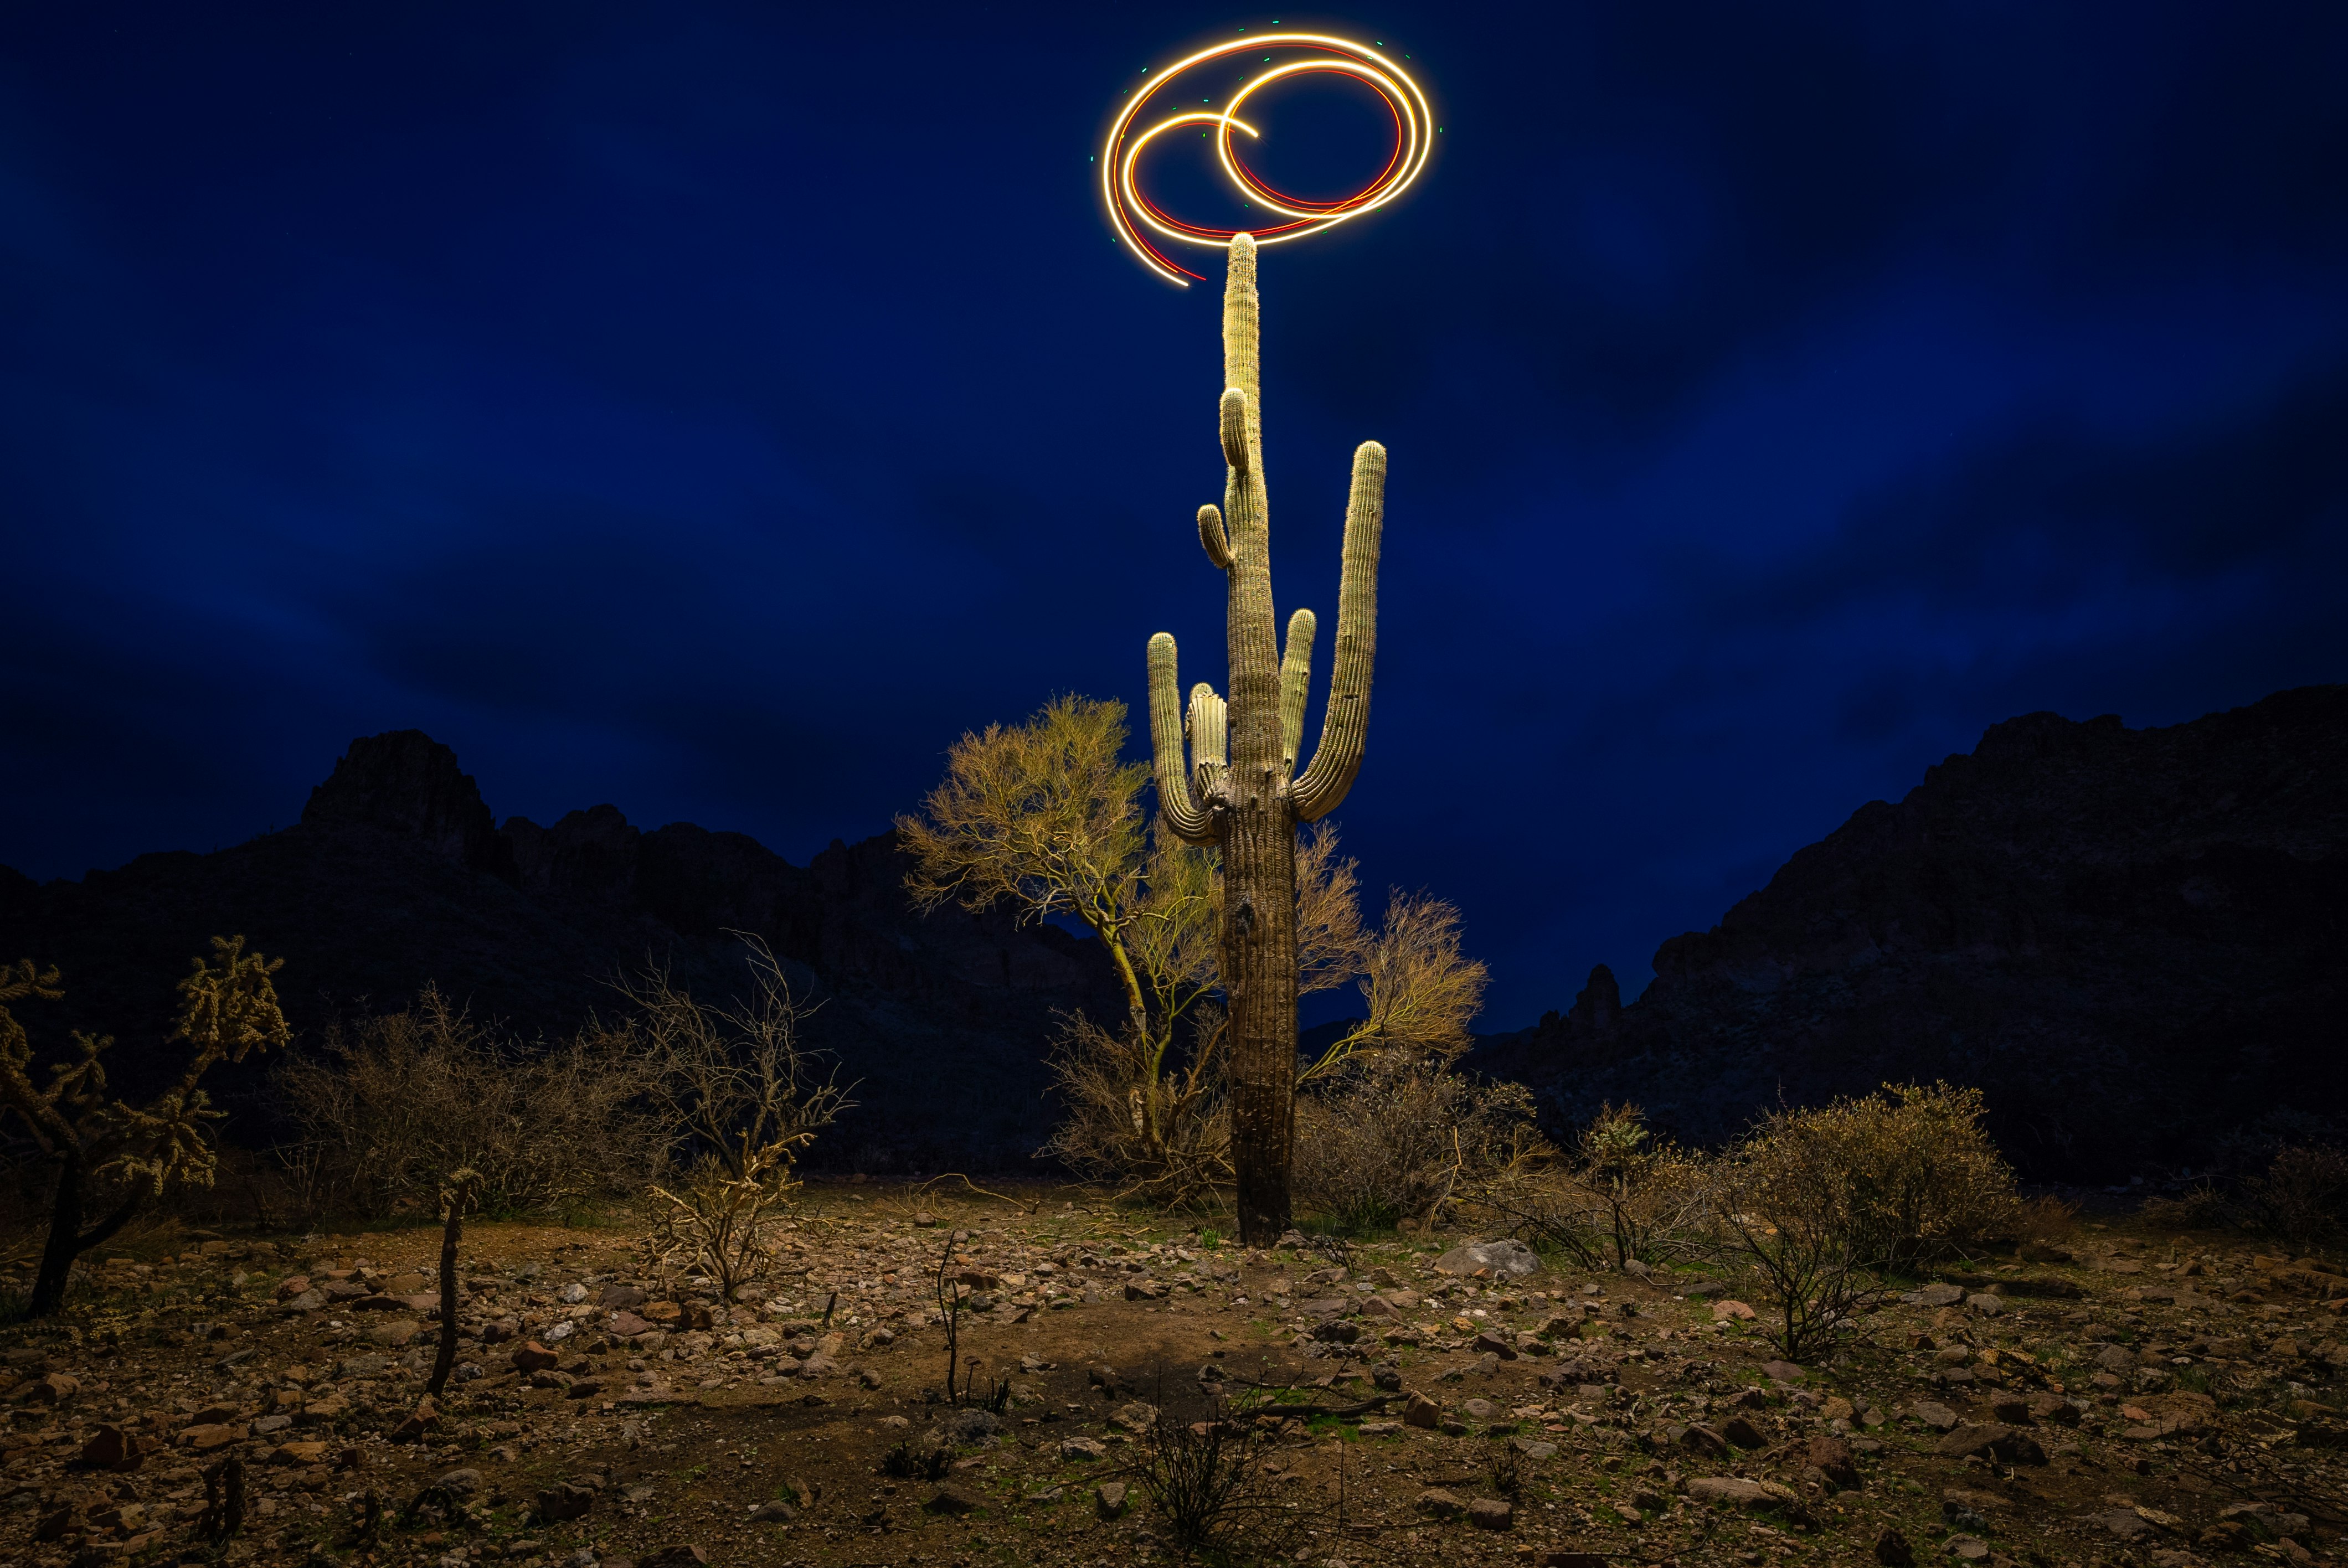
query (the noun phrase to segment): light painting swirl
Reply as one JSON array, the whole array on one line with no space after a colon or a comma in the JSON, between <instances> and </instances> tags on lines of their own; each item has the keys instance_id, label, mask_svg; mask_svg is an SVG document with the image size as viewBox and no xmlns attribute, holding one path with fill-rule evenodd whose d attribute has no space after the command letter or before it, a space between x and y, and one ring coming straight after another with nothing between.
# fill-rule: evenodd
<instances>
[{"instance_id":1,"label":"light painting swirl","mask_svg":"<svg viewBox=\"0 0 2348 1568\"><path fill-rule=\"evenodd\" d=\"M1317 233L1391 202L1416 180L1427 162L1434 128L1428 101L1417 85L1387 56L1373 48L1331 36L1282 33L1242 38L1195 53L1152 77L1124 106L1108 131L1100 161L1104 200L1118 239L1154 273L1181 286L1203 276L1169 257L1158 241L1220 249L1240 231L1191 224L1159 209L1138 188L1136 167L1153 139L1185 125L1210 127L1222 169L1244 199L1284 220L1251 230L1260 245L1284 242ZM1250 169L1234 149L1234 132L1256 138L1260 132L1239 116L1248 98L1273 82L1316 71L1349 75L1378 92L1394 118L1395 139L1385 166L1365 189L1334 201L1321 202L1287 195L1268 186ZM1303 56L1272 64L1240 87L1220 108L1182 109L1139 128L1148 106L1190 68L1239 53L1301 51Z\"/></svg>"}]
</instances>

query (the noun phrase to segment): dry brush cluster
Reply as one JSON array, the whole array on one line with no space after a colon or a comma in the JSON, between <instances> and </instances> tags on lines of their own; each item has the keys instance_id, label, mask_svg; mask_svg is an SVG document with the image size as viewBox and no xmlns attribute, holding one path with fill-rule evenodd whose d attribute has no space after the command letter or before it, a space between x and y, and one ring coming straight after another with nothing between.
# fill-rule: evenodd
<instances>
[{"instance_id":1,"label":"dry brush cluster","mask_svg":"<svg viewBox=\"0 0 2348 1568\"><path fill-rule=\"evenodd\" d=\"M1899 1280L1997 1241L2017 1239L2048 1211L2034 1212L2018 1198L2013 1173L1981 1124L1984 1108L1979 1091L1940 1084L1895 1086L1811 1109L1781 1109L1762 1117L1744 1138L1722 1151L1687 1150L1654 1133L1636 1107L1605 1107L1568 1149L1514 1162L1461 1199L1522 1239L1590 1266L1641 1269L1675 1260L1709 1264L1770 1307L1772 1337L1792 1360L1816 1354L1857 1313Z\"/></svg>"}]
</instances>

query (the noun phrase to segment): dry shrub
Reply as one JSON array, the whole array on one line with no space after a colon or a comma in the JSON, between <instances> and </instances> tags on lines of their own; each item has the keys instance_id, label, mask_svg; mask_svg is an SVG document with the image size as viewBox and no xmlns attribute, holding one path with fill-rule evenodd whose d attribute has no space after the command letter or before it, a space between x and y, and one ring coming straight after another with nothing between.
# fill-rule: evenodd
<instances>
[{"instance_id":1,"label":"dry shrub","mask_svg":"<svg viewBox=\"0 0 2348 1568\"><path fill-rule=\"evenodd\" d=\"M1774 1313L1760 1325L1786 1359L1804 1362L1829 1348L1837 1326L1878 1293L1881 1283L1867 1248L1869 1230L1855 1210L1847 1145L1831 1122L1817 1112L1773 1116L1742 1145L1711 1163L1714 1194L1707 1211L1714 1249L1723 1262L1746 1270Z\"/></svg>"},{"instance_id":2,"label":"dry shrub","mask_svg":"<svg viewBox=\"0 0 2348 1568\"><path fill-rule=\"evenodd\" d=\"M2240 1184L2243 1204L2253 1224L2287 1243L2295 1251L2303 1252L2339 1235L2348 1209L2348 1153L2334 1145L2286 1143L2277 1149L2264 1173L2245 1179Z\"/></svg>"},{"instance_id":3,"label":"dry shrub","mask_svg":"<svg viewBox=\"0 0 2348 1568\"><path fill-rule=\"evenodd\" d=\"M644 1067L667 1149L685 1169L684 1180L652 1189L659 1205L655 1245L664 1271L690 1267L716 1281L726 1298L765 1273L772 1261L772 1230L797 1181L792 1174L798 1151L853 1103L835 1078L818 1079L816 1059L798 1043L798 1029L809 1009L795 999L779 963L761 939L746 938L747 999L728 1008L701 1002L656 968L622 989L634 1009L621 1031Z\"/></svg>"},{"instance_id":4,"label":"dry shrub","mask_svg":"<svg viewBox=\"0 0 2348 1568\"><path fill-rule=\"evenodd\" d=\"M281 1153L305 1182L313 1214L344 1202L372 1218L401 1212L434 1212L446 1173L465 1166L479 1173L479 1205L489 1214L561 1210L577 1203L640 1192L659 1168L666 1141L641 1102L649 1085L641 1056L625 1032L591 1029L561 1044L534 1049L484 1025L428 985L406 1010L328 1025L322 1052L290 1055L280 1064L276 1081L300 1137Z\"/></svg>"},{"instance_id":5,"label":"dry shrub","mask_svg":"<svg viewBox=\"0 0 2348 1568\"><path fill-rule=\"evenodd\" d=\"M1832 1224L1848 1231L1851 1254L1869 1266L1902 1273L2014 1234L2023 1214L2013 1172L1980 1123L1985 1109L1979 1090L1889 1084L1879 1093L1835 1102L1822 1108L1773 1114L1756 1132L1757 1142L1797 1140L1816 1165Z\"/></svg>"},{"instance_id":6,"label":"dry shrub","mask_svg":"<svg viewBox=\"0 0 2348 1568\"><path fill-rule=\"evenodd\" d=\"M2206 1179L2190 1184L2178 1192L2154 1195L2139 1204L2138 1218L2148 1225L2161 1230L2186 1231L2230 1228L2243 1223L2242 1212L2216 1181Z\"/></svg>"},{"instance_id":7,"label":"dry shrub","mask_svg":"<svg viewBox=\"0 0 2348 1568\"><path fill-rule=\"evenodd\" d=\"M1179 1552L1223 1563L1285 1560L1308 1528L1322 1522L1327 1510L1316 1501L1299 1494L1291 1476L1279 1463L1281 1421L1265 1412L1278 1411L1278 1405L1234 1401L1209 1393L1193 1418L1169 1406L1160 1389L1160 1413L1138 1440L1128 1470L1141 1487Z\"/></svg>"},{"instance_id":8,"label":"dry shrub","mask_svg":"<svg viewBox=\"0 0 2348 1568\"><path fill-rule=\"evenodd\" d=\"M1356 1234L1393 1228L1400 1220L1430 1220L1465 1184L1480 1185L1541 1153L1529 1093L1518 1084L1481 1081L1450 1071L1443 1055L1390 1050L1364 1054L1298 1096L1292 1174L1299 1207L1325 1220L1332 1229Z\"/></svg>"},{"instance_id":9,"label":"dry shrub","mask_svg":"<svg viewBox=\"0 0 2348 1568\"><path fill-rule=\"evenodd\" d=\"M1712 1179L1703 1157L1653 1134L1639 1107L1609 1105L1575 1138L1568 1158L1516 1163L1478 1189L1468 1203L1500 1218L1509 1233L1537 1246L1567 1254L1585 1266L1622 1266L1634 1259L1652 1265L1696 1250L1703 1244Z\"/></svg>"},{"instance_id":10,"label":"dry shrub","mask_svg":"<svg viewBox=\"0 0 2348 1568\"><path fill-rule=\"evenodd\" d=\"M1080 1013L1066 1018L1055 1043L1053 1068L1065 1115L1044 1150L1087 1178L1115 1183L1120 1194L1176 1209L1210 1206L1230 1173L1230 1130L1218 1056L1222 1020L1220 1012L1208 1006L1196 1014L1193 1032L1204 1037L1187 1061L1168 1071L1159 1067L1156 1042L1133 1031L1106 1030Z\"/></svg>"},{"instance_id":11,"label":"dry shrub","mask_svg":"<svg viewBox=\"0 0 2348 1568\"><path fill-rule=\"evenodd\" d=\"M2076 1203L2052 1194L2042 1194L2020 1202L2014 1230L2022 1240L2047 1246L2061 1246L2075 1238L2078 1230L2080 1208Z\"/></svg>"}]
</instances>

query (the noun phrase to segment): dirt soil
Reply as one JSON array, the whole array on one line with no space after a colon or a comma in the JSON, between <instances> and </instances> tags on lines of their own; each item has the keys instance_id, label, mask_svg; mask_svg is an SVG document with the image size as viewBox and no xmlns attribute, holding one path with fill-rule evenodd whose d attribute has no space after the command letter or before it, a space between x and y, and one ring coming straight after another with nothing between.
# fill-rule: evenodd
<instances>
[{"instance_id":1,"label":"dirt soil","mask_svg":"<svg viewBox=\"0 0 2348 1568\"><path fill-rule=\"evenodd\" d=\"M1887 1562L2178 1564L2331 1561L2348 1516L2333 1396L2348 1278L2219 1238L2141 1235L2126 1220L2084 1228L2065 1254L1977 1260L1857 1318L1818 1365L1783 1363L1723 1284L1682 1268L1643 1276L1555 1266L1502 1246L1463 1256L1460 1236L1250 1254L1206 1231L1058 1191L1019 1191L1016 1202L839 1184L807 1191L778 1275L731 1305L687 1280L663 1284L636 1230L473 1224L464 1236L458 1378L437 1401L423 1395L437 1340L438 1230L270 1237L165 1231L95 1258L64 1319L0 1328L0 1561L49 1568L116 1563L457 1564L1126 1564L1179 1557L1167 1515L1137 1471L1159 1418L1189 1428L1263 1393L1342 1415L1251 1410L1262 1485L1291 1512L1234 1542L1234 1555L1314 1564ZM1001 1414L948 1408L936 1266L958 1235L950 1276L981 1397L1008 1380ZM206 1514L208 1472L224 1493L234 1469L245 1498L236 1530Z\"/></svg>"}]
</instances>

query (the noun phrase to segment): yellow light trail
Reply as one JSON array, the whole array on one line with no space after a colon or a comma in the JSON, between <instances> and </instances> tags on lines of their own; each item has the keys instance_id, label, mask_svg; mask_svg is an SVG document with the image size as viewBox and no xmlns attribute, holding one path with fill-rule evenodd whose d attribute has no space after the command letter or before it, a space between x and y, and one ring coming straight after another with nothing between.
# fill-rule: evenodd
<instances>
[{"instance_id":1,"label":"yellow light trail","mask_svg":"<svg viewBox=\"0 0 2348 1568\"><path fill-rule=\"evenodd\" d=\"M1142 193L1136 170L1142 154L1156 138L1171 129L1192 125L1212 127L1220 165L1243 198L1288 220L1252 231L1259 245L1283 242L1315 234L1392 202L1419 177L1431 152L1432 112L1420 87L1386 56L1350 40L1321 34L1282 34L1239 39L1197 52L1157 74L1127 101L1108 132L1100 159L1103 198L1117 238L1150 271L1180 287L1204 276L1178 263L1148 237L1153 234L1173 243L1223 249L1239 231L1190 224L1161 210ZM1395 118L1395 141L1384 169L1362 190L1335 201L1315 202L1275 191L1252 173L1233 150L1233 132L1256 139L1260 131L1237 117L1249 97L1278 80L1314 71L1352 76L1378 92ZM1262 72L1238 89L1220 111L1191 110L1172 114L1138 131L1135 125L1150 103L1185 71L1238 52L1306 48L1312 54Z\"/></svg>"}]
</instances>

